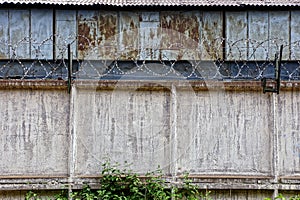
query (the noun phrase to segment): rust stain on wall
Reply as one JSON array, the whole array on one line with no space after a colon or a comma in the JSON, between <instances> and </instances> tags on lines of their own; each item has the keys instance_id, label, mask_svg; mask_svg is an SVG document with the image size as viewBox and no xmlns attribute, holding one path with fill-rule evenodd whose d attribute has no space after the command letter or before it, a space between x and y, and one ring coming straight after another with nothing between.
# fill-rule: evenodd
<instances>
[{"instance_id":1,"label":"rust stain on wall","mask_svg":"<svg viewBox=\"0 0 300 200\"><path fill-rule=\"evenodd\" d=\"M103 13L105 14L100 13L99 18L99 25L100 37L98 38L98 42L99 44L104 43L105 45L105 41L114 39L117 33L117 17L116 13Z\"/></svg>"},{"instance_id":2,"label":"rust stain on wall","mask_svg":"<svg viewBox=\"0 0 300 200\"><path fill-rule=\"evenodd\" d=\"M223 19L222 12L203 12L202 17L202 28L201 37L202 41L201 46L202 56L201 54L201 59L205 60L209 60L222 59L223 57L223 43L222 39L223 35L222 36L223 30Z\"/></svg>"},{"instance_id":3,"label":"rust stain on wall","mask_svg":"<svg viewBox=\"0 0 300 200\"><path fill-rule=\"evenodd\" d=\"M119 57L121 59L128 60L137 59L138 55L139 43L138 37L139 39L139 30L138 32L139 26L139 15L138 13L128 12L121 12L120 15L120 34Z\"/></svg>"},{"instance_id":4,"label":"rust stain on wall","mask_svg":"<svg viewBox=\"0 0 300 200\"><path fill-rule=\"evenodd\" d=\"M93 13L92 17L91 15L90 17L91 13L84 13L84 12L79 15L78 20L78 50L79 58L83 59L89 57L91 57L93 50L97 44L95 41L96 41L97 37L97 31L98 33L97 26L97 13Z\"/></svg>"},{"instance_id":5,"label":"rust stain on wall","mask_svg":"<svg viewBox=\"0 0 300 200\"><path fill-rule=\"evenodd\" d=\"M196 59L199 57L197 51L191 52L193 51L186 51L189 49L197 49L199 42L199 35L200 37L199 29L200 21L198 12L161 12L161 18L162 36L161 45L162 49L171 50L179 50L179 53L175 52L168 52L174 55L172 59L178 59L176 60L187 59Z\"/></svg>"},{"instance_id":6,"label":"rust stain on wall","mask_svg":"<svg viewBox=\"0 0 300 200\"><path fill-rule=\"evenodd\" d=\"M99 34L97 40L100 59L115 59L115 55L117 47L117 36L118 32L117 25L117 13L115 12L108 12L100 11L98 20L98 24Z\"/></svg>"},{"instance_id":7,"label":"rust stain on wall","mask_svg":"<svg viewBox=\"0 0 300 200\"><path fill-rule=\"evenodd\" d=\"M161 15L162 39L161 43L161 47L164 49L179 49L176 44L179 44L180 42L180 17L176 12L162 12Z\"/></svg>"}]
</instances>

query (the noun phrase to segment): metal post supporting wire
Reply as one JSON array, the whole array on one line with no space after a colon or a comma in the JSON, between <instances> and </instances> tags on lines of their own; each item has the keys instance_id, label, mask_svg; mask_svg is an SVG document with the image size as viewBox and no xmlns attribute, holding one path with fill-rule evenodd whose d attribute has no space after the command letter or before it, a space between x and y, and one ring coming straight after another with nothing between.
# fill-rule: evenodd
<instances>
[{"instance_id":1,"label":"metal post supporting wire","mask_svg":"<svg viewBox=\"0 0 300 200\"><path fill-rule=\"evenodd\" d=\"M71 44L68 44L68 93L72 92L71 91L72 77L72 59L73 59L72 57Z\"/></svg>"},{"instance_id":2,"label":"metal post supporting wire","mask_svg":"<svg viewBox=\"0 0 300 200\"><path fill-rule=\"evenodd\" d=\"M263 93L270 92L279 94L280 88L280 83L281 77L280 79L281 71L281 63L282 57L283 45L281 45L280 48L279 53L279 57L277 52L276 54L275 57L275 75L274 80L272 78L271 80L274 84L274 81L276 82L275 87L273 84L273 87L267 86L267 80L269 80L270 79L264 78L262 80Z\"/></svg>"}]
</instances>

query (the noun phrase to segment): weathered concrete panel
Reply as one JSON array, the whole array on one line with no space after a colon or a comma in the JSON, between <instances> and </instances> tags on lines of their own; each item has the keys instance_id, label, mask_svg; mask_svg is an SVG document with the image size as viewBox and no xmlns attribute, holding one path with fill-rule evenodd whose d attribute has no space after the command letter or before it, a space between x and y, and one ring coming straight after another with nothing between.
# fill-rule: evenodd
<instances>
[{"instance_id":1,"label":"weathered concrete panel","mask_svg":"<svg viewBox=\"0 0 300 200\"><path fill-rule=\"evenodd\" d=\"M253 11L249 11L248 13L248 17L249 35L248 34L249 40L249 44L248 59L251 60L266 60L268 57L268 44L269 46L268 37L268 29L269 27L268 12Z\"/></svg>"},{"instance_id":2,"label":"weathered concrete panel","mask_svg":"<svg viewBox=\"0 0 300 200\"><path fill-rule=\"evenodd\" d=\"M26 192L25 194L25 192L17 191L0 191L0 199L3 200L21 200L25 199Z\"/></svg>"},{"instance_id":3,"label":"weathered concrete panel","mask_svg":"<svg viewBox=\"0 0 300 200\"><path fill-rule=\"evenodd\" d=\"M235 200L261 200L267 198L272 198L273 193L272 190L213 190L212 192L211 190L210 196L212 199Z\"/></svg>"},{"instance_id":4,"label":"weathered concrete panel","mask_svg":"<svg viewBox=\"0 0 300 200\"><path fill-rule=\"evenodd\" d=\"M269 118L272 112L270 106L270 98L260 93L252 92L227 92L223 91L197 92L196 94L192 91L178 91L178 114L177 135L178 147L177 151L178 167L181 171L187 171L192 174L216 174L247 175L251 174L260 175L270 175L272 167L272 119Z\"/></svg>"},{"instance_id":5,"label":"weathered concrete panel","mask_svg":"<svg viewBox=\"0 0 300 200\"><path fill-rule=\"evenodd\" d=\"M226 58L229 60L246 60L247 58L247 12L226 12L226 36L227 40L226 45Z\"/></svg>"},{"instance_id":6,"label":"weathered concrete panel","mask_svg":"<svg viewBox=\"0 0 300 200\"><path fill-rule=\"evenodd\" d=\"M68 115L69 111L68 98L66 91L54 91L49 90L44 91L30 90L2 90L0 97L0 113L1 117L0 126L0 176L7 176L13 175L26 176L66 175L68 172L68 129L69 131Z\"/></svg>"},{"instance_id":7,"label":"weathered concrete panel","mask_svg":"<svg viewBox=\"0 0 300 200\"><path fill-rule=\"evenodd\" d=\"M31 58L34 59L38 58L39 59L52 59L53 57L53 40L52 36L54 35L53 30L53 10L47 9L32 9L31 12L31 36L33 40L32 39L31 46Z\"/></svg>"},{"instance_id":8,"label":"weathered concrete panel","mask_svg":"<svg viewBox=\"0 0 300 200\"><path fill-rule=\"evenodd\" d=\"M269 27L269 39L272 40L269 45L270 46L269 50L270 54L269 54L272 59L274 59L275 53L279 51L279 48L282 43L284 45L289 44L290 40L290 15L289 11L279 11L281 12L275 11L269 12L269 18L270 22ZM283 51L282 58L282 59L287 60L289 59L290 52L287 48Z\"/></svg>"},{"instance_id":9,"label":"weathered concrete panel","mask_svg":"<svg viewBox=\"0 0 300 200\"><path fill-rule=\"evenodd\" d=\"M291 22L290 26L291 30L291 60L298 60L300 57L300 28L299 23L300 25L300 11L291 11Z\"/></svg>"},{"instance_id":10,"label":"weathered concrete panel","mask_svg":"<svg viewBox=\"0 0 300 200\"><path fill-rule=\"evenodd\" d=\"M135 12L120 12L119 15L119 31L119 44L117 57L120 59L129 60L134 60L138 59L139 49L139 26L140 28L139 21L139 14Z\"/></svg>"},{"instance_id":11,"label":"weathered concrete panel","mask_svg":"<svg viewBox=\"0 0 300 200\"><path fill-rule=\"evenodd\" d=\"M278 105L276 105L276 109L278 109L278 119L276 119L278 124L278 140L279 144L280 174L288 176L300 175L300 120L299 116L300 110L300 104L299 100L300 96L300 93L296 91L290 91L288 92L281 92L280 96L277 96L278 101Z\"/></svg>"},{"instance_id":12,"label":"weathered concrete panel","mask_svg":"<svg viewBox=\"0 0 300 200\"><path fill-rule=\"evenodd\" d=\"M69 43L73 43L72 44L71 48L73 53L73 57L76 58L77 56L77 48L76 44L77 28L76 15L76 11L72 10L56 10L55 13L56 20L55 25L55 31L56 29L55 38L56 36L55 45L55 57L58 58L67 58L67 46ZM78 36L78 41L82 38L79 34Z\"/></svg>"},{"instance_id":13,"label":"weathered concrete panel","mask_svg":"<svg viewBox=\"0 0 300 200\"><path fill-rule=\"evenodd\" d=\"M170 147L171 143L170 138L169 103L169 93L162 91L140 91L139 88L131 89L116 89L112 91L81 90L77 89L75 107L76 112L74 117L75 121L76 138L77 142L76 163L75 173L78 175L99 175L100 165L108 159L109 157L112 163L116 162L123 163L126 161L132 164L132 169L136 172L145 173L150 170L156 170L159 164L164 171L169 174L170 154Z\"/></svg>"},{"instance_id":14,"label":"weathered concrete panel","mask_svg":"<svg viewBox=\"0 0 300 200\"><path fill-rule=\"evenodd\" d=\"M8 23L8 10L0 10L0 59L8 59L9 57L9 49L8 45L9 41L9 36L8 32L9 28Z\"/></svg>"},{"instance_id":15,"label":"weathered concrete panel","mask_svg":"<svg viewBox=\"0 0 300 200\"><path fill-rule=\"evenodd\" d=\"M201 40L202 38L201 45L201 59L204 60L211 60L222 59L223 57L223 13L221 12L203 12L202 15L202 23Z\"/></svg>"},{"instance_id":16,"label":"weathered concrete panel","mask_svg":"<svg viewBox=\"0 0 300 200\"><path fill-rule=\"evenodd\" d=\"M29 10L10 10L9 13L9 28L10 42L13 46L10 52L11 56L15 54L16 54L16 57L25 59L29 59L30 57L30 35L29 31L30 25L30 14Z\"/></svg>"}]
</instances>

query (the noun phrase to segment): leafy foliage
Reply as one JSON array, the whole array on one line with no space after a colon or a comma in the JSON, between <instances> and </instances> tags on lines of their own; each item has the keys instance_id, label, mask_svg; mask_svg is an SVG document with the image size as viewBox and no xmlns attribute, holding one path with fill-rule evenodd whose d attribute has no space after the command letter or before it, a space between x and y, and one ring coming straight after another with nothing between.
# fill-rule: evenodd
<instances>
[{"instance_id":1,"label":"leafy foliage","mask_svg":"<svg viewBox=\"0 0 300 200\"><path fill-rule=\"evenodd\" d=\"M171 200L178 200L182 199L187 200L194 200L203 199L207 200L211 199L208 192L203 194L198 190L196 186L192 184L192 180L188 178L188 173L184 177L183 185L179 188L178 185L173 186L169 183L166 180L163 176L162 170L158 168L156 171L147 173L145 178L138 177L138 174L126 169L120 170L118 164L112 165L108 162L105 162L102 166L103 168L102 173L102 177L100 180L100 188L96 190L91 189L89 185L85 185L82 189L71 193L70 196L73 200L93 200L97 199L106 200ZM62 190L61 193L55 195L51 198L42 198L49 200L68 200L68 194L66 190ZM41 200L41 195L30 191L26 195L25 200Z\"/></svg>"}]
</instances>

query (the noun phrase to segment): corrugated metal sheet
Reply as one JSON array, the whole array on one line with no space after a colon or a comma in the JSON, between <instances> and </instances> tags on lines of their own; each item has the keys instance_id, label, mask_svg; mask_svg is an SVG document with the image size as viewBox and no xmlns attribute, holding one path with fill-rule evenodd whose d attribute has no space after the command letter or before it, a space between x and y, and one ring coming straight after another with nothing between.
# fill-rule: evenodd
<instances>
[{"instance_id":1,"label":"corrugated metal sheet","mask_svg":"<svg viewBox=\"0 0 300 200\"><path fill-rule=\"evenodd\" d=\"M246 0L242 1L236 0L166 0L162 1L154 0L0 0L0 4L7 3L18 4L43 4L66 5L100 5L123 6L236 6L240 7L245 6L300 6L300 0Z\"/></svg>"}]
</instances>

